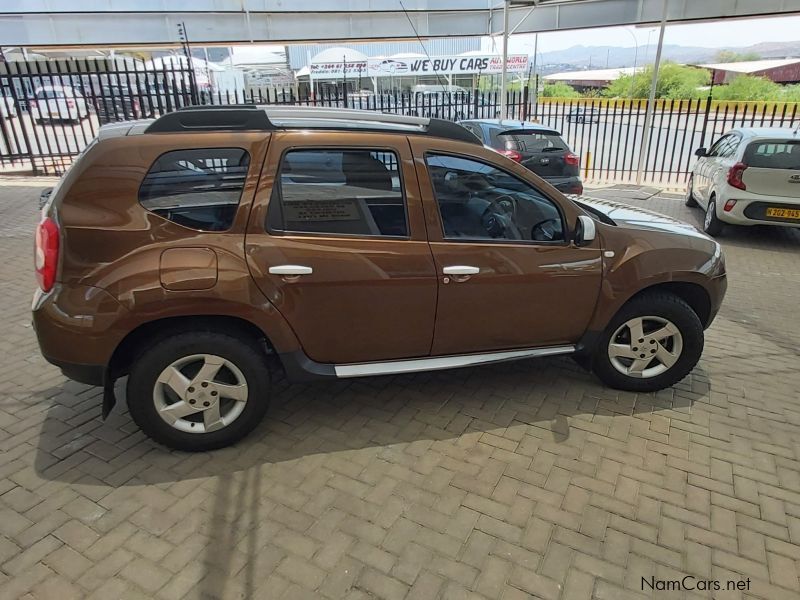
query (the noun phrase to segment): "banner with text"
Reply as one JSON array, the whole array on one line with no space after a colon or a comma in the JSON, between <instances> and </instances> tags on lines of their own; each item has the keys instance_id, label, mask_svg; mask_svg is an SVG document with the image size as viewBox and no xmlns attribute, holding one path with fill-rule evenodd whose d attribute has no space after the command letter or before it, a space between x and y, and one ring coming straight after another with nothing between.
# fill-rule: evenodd
<instances>
[{"instance_id":1,"label":"banner with text","mask_svg":"<svg viewBox=\"0 0 800 600\"><path fill-rule=\"evenodd\" d=\"M371 58L366 61L315 63L310 64L311 77L324 78L336 79L362 76L373 77L472 74L500 74L502 70L502 56L488 55L452 56L440 56L431 58L412 56L399 56L392 58ZM528 55L508 55L507 73L525 73L528 67Z\"/></svg>"}]
</instances>

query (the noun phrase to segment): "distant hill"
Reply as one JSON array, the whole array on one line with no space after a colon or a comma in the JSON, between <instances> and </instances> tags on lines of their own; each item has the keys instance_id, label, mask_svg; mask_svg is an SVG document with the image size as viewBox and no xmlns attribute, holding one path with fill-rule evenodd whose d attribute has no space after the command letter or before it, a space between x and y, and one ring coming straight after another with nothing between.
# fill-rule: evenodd
<instances>
[{"instance_id":1,"label":"distant hill","mask_svg":"<svg viewBox=\"0 0 800 600\"><path fill-rule=\"evenodd\" d=\"M540 72L545 73L567 70L565 66L580 69L592 68L596 69L632 66L636 57L636 65L652 63L655 57L656 49L655 43L640 46L637 53L636 48L623 48L611 46L589 46L577 45L563 50L540 53L538 61ZM755 52L763 58L780 58L800 56L800 41L795 42L765 42L743 47L710 48L697 46L664 45L661 59L690 64L712 62L717 52L724 49L741 53L748 52Z\"/></svg>"}]
</instances>

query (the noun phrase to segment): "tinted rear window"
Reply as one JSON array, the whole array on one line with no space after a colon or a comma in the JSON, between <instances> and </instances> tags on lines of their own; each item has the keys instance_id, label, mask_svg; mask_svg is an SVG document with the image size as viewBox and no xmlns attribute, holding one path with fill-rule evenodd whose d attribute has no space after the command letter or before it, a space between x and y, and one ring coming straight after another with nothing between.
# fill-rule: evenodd
<instances>
[{"instance_id":1,"label":"tinted rear window","mask_svg":"<svg viewBox=\"0 0 800 600\"><path fill-rule=\"evenodd\" d=\"M293 150L284 155L277 184L273 189L268 212L268 227L271 232L299 232L336 235L380 236L408 236L408 228L405 203L397 155L391 151L360 149L342 150Z\"/></svg>"},{"instance_id":2,"label":"tinted rear window","mask_svg":"<svg viewBox=\"0 0 800 600\"><path fill-rule=\"evenodd\" d=\"M762 168L787 169L800 169L800 140L763 140L749 143L744 155L744 161L748 166Z\"/></svg>"},{"instance_id":3,"label":"tinted rear window","mask_svg":"<svg viewBox=\"0 0 800 600\"><path fill-rule=\"evenodd\" d=\"M569 150L566 144L559 135L540 133L531 133L504 135L497 134L503 130L492 130L493 142L498 141L497 146L524 152L543 152Z\"/></svg>"},{"instance_id":4,"label":"tinted rear window","mask_svg":"<svg viewBox=\"0 0 800 600\"><path fill-rule=\"evenodd\" d=\"M249 155L245 150L237 148L214 148L171 151L160 156L152 166L143 180L139 193L139 202L148 210L169 220L189 228L207 231L223 231L229 229L232 224L240 199L249 167Z\"/></svg>"}]
</instances>

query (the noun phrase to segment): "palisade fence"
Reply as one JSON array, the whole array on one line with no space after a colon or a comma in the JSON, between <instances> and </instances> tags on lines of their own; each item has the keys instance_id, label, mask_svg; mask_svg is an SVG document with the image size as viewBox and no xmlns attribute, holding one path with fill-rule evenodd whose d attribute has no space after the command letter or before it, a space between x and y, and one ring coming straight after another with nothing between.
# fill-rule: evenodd
<instances>
[{"instance_id":1,"label":"palisade fence","mask_svg":"<svg viewBox=\"0 0 800 600\"><path fill-rule=\"evenodd\" d=\"M140 61L117 59L75 59L0 63L0 166L27 169L43 174L61 174L94 137L102 124L142 118L153 118L177 108L192 105L266 104L344 107L455 120L499 117L500 99L498 92L465 91L441 93L382 92L366 94L327 88L316 94L298 94L295 89L269 90L214 89L197 83L196 73L184 63L163 61L157 69L146 69ZM507 118L538 123L558 130L581 159L581 173L588 182L635 182L643 146L646 100L540 98L536 103L527 89L507 93ZM697 147L707 146L727 129L738 126L793 127L800 125L797 103L753 102L718 102L707 99L655 101L642 174L643 182L672 186L683 186Z\"/></svg>"}]
</instances>

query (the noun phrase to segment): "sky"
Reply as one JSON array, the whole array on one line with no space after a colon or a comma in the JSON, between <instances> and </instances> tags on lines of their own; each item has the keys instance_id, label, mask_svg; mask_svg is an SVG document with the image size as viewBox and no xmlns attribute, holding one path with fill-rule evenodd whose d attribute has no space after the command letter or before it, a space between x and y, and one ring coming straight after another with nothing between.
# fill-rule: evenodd
<instances>
[{"instance_id":1,"label":"sky","mask_svg":"<svg viewBox=\"0 0 800 600\"><path fill-rule=\"evenodd\" d=\"M777 18L744 19L676 25L667 25L665 32L665 44L675 44L685 46L699 46L716 48L731 46L745 46L768 41L796 41L800 39L800 16L785 16ZM656 44L658 37L658 27L636 27L630 26L574 31L554 32L539 34L538 52L545 52L561 50L577 45L632 47L637 43L641 48L647 43L649 34L651 44ZM529 34L512 35L508 48L511 53L533 54L534 34ZM491 40L487 37L483 43L484 49L491 49Z\"/></svg>"}]
</instances>

